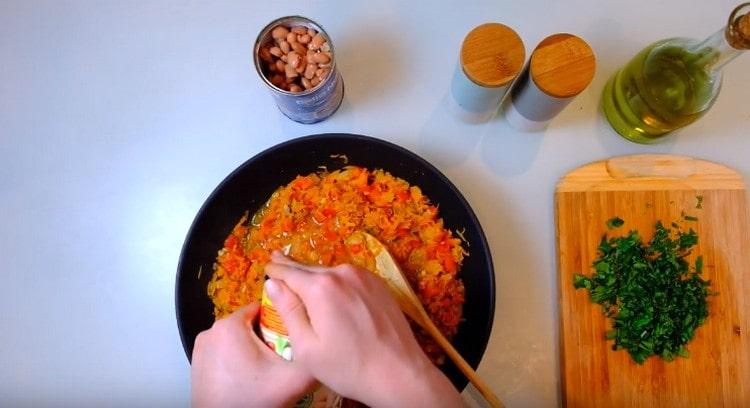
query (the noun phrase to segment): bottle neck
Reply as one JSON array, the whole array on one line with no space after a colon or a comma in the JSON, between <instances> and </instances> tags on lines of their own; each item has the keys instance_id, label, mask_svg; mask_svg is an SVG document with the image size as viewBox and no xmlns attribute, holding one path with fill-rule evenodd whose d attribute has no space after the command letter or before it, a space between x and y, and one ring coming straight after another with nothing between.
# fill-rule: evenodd
<instances>
[{"instance_id":1,"label":"bottle neck","mask_svg":"<svg viewBox=\"0 0 750 408\"><path fill-rule=\"evenodd\" d=\"M723 28L712 35L692 48L691 51L698 55L698 65L703 66L707 71L716 72L720 71L725 65L741 54L743 50L732 47L727 40L726 35L726 29Z\"/></svg>"}]
</instances>

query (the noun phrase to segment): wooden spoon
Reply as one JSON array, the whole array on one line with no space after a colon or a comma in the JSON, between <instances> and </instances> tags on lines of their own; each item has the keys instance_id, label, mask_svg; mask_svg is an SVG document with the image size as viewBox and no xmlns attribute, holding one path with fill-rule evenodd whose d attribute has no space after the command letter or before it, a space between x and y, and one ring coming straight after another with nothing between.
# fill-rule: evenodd
<instances>
[{"instance_id":1,"label":"wooden spoon","mask_svg":"<svg viewBox=\"0 0 750 408\"><path fill-rule=\"evenodd\" d=\"M458 352L434 324L426 312L417 296L411 287L408 281L387 249L378 239L366 232L362 232L367 248L375 256L376 266L376 271L387 283L390 290L402 311L432 336L456 365L489 403L491 407L504 408L503 404Z\"/></svg>"}]
</instances>

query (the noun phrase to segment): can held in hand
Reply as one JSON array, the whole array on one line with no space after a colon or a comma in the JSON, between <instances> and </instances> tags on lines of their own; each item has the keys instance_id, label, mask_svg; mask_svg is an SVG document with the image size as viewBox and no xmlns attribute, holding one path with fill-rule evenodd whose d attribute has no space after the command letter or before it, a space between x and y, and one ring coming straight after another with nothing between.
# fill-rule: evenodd
<instances>
[{"instance_id":1,"label":"can held in hand","mask_svg":"<svg viewBox=\"0 0 750 408\"><path fill-rule=\"evenodd\" d=\"M344 82L336 67L336 55L331 39L319 24L305 17L299 16L288 16L274 20L261 30L254 45L254 65L261 79L271 92L277 106L282 113L293 121L306 124L319 122L331 116L338 108L343 100L344 90Z\"/></svg>"},{"instance_id":2,"label":"can held in hand","mask_svg":"<svg viewBox=\"0 0 750 408\"><path fill-rule=\"evenodd\" d=\"M262 292L259 327L261 337L268 347L284 359L288 361L293 359L292 345L290 342L288 333L281 317L278 313L267 295L264 287ZM343 398L325 386L321 384L318 388L299 399L292 407L296 408L341 408L343 403Z\"/></svg>"},{"instance_id":3,"label":"can held in hand","mask_svg":"<svg viewBox=\"0 0 750 408\"><path fill-rule=\"evenodd\" d=\"M292 360L292 350L287 331L280 316L269 299L264 289L262 293L260 316L260 328L261 336L265 343L277 354L288 361Z\"/></svg>"}]
</instances>

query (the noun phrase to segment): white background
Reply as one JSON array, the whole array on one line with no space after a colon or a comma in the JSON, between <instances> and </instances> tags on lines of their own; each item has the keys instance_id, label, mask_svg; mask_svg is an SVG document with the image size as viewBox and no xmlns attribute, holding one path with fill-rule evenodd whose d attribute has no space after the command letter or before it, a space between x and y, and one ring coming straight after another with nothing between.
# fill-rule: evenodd
<instances>
[{"instance_id":1,"label":"white background","mask_svg":"<svg viewBox=\"0 0 750 408\"><path fill-rule=\"evenodd\" d=\"M189 367L179 340L174 311L174 277L181 245L195 214L209 193L231 170L261 150L290 138L322 132L353 132L396 142L431 161L459 187L476 211L490 242L497 278L496 316L491 340L479 370L509 407L553 406L559 403L558 349L553 202L554 183L566 172L584 163L616 155L651 152L691 155L721 162L750 177L750 56L744 54L727 67L721 98L703 119L656 146L635 145L615 135L597 108L605 80L639 50L654 40L675 36L705 38L723 25L735 1L683 2L678 0L389 2L50 1L1 0L0 5L0 264L3 288L0 298L0 405L168 406L189 404ZM586 39L597 52L598 66L593 83L540 134L517 134L500 118L479 126L461 123L447 112L448 92L462 37L474 26L489 21L505 22L519 32L529 53L542 38L555 32L572 32ZM251 65L251 46L259 30L272 19L287 14L303 14L321 23L333 38L346 88L345 103L331 119L317 125L299 125L280 115Z\"/></svg>"}]
</instances>

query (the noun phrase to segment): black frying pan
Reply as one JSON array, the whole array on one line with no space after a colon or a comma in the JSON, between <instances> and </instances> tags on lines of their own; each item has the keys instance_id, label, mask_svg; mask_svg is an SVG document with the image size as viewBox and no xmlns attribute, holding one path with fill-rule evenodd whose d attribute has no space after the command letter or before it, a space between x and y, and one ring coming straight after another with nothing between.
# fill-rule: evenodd
<instances>
[{"instance_id":1,"label":"black frying pan","mask_svg":"<svg viewBox=\"0 0 750 408\"><path fill-rule=\"evenodd\" d=\"M191 358L195 338L198 333L209 328L214 320L212 303L206 291L217 252L235 224L246 211L253 213L266 201L275 189L290 182L298 175L316 172L322 165L333 171L345 165L343 160L332 155L347 155L350 164L374 169L381 168L421 188L433 204L437 204L446 227L454 231L464 229L470 255L465 259L460 273L465 285L464 321L460 325L452 343L472 367L477 367L486 347L492 328L495 299L494 271L490 253L483 231L472 209L455 186L433 166L415 154L394 144L366 136L347 134L320 134L291 140L269 148L248 160L224 179L208 198L199 211L186 237L180 257L176 279L176 310L178 327L185 352ZM441 368L460 391L468 382L457 368L448 360Z\"/></svg>"}]
</instances>

